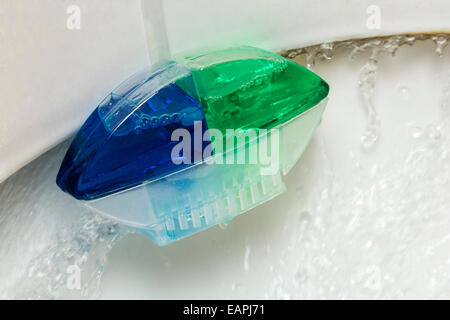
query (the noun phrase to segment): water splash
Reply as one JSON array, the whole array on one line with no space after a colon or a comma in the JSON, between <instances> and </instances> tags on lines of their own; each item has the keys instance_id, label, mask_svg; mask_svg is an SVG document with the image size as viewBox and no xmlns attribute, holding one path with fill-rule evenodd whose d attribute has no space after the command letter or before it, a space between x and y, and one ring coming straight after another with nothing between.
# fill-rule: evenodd
<instances>
[{"instance_id":1,"label":"water splash","mask_svg":"<svg viewBox=\"0 0 450 320\"><path fill-rule=\"evenodd\" d=\"M59 164L67 148L66 142L18 172L0 185L0 201L2 205L0 219L0 237L2 244L0 251L2 262L0 269L0 277L2 281L0 288L0 298L40 299L71 298L93 298L99 295L99 285L108 253L117 241L127 234L129 230L90 212L75 201L58 190L54 182ZM71 275L70 266L80 269L80 287L71 288L68 284ZM66 208L62 213L60 208Z\"/></svg>"},{"instance_id":2,"label":"water splash","mask_svg":"<svg viewBox=\"0 0 450 320\"><path fill-rule=\"evenodd\" d=\"M360 89L361 103L367 116L366 127L361 137L361 146L366 150L371 149L379 139L381 123L373 100L376 84L377 66L380 55L384 53L394 56L400 47L407 45L411 46L418 41L433 40L436 45L436 54L442 57L450 39L450 35L446 34L440 34L436 35L428 34L422 34L418 35L400 35L385 37L335 42L326 43L310 47L290 50L279 53L288 58L293 59L300 55L306 55L306 67L313 70L317 60L331 60L338 49L347 48L351 48L350 59L354 59L357 56L369 53L369 57L367 62L361 69L358 84Z\"/></svg>"},{"instance_id":3,"label":"water splash","mask_svg":"<svg viewBox=\"0 0 450 320\"><path fill-rule=\"evenodd\" d=\"M100 217L88 214L82 216L79 222L70 226L70 230L64 229L58 233L57 241L48 246L43 253L31 260L26 275L22 281L16 288L15 298L39 299L74 298L94 298L100 295L100 282L107 259L107 254L113 247L127 232L120 226ZM74 266L79 273L79 287L70 285L71 278L78 275L71 271Z\"/></svg>"},{"instance_id":4,"label":"water splash","mask_svg":"<svg viewBox=\"0 0 450 320\"><path fill-rule=\"evenodd\" d=\"M448 298L450 294L450 258L448 254L450 247L450 237L448 233L448 219L450 175L444 174L450 170L449 152L450 148L450 129L437 124L431 124L424 129L422 134L411 140L411 147L404 161L392 166L383 166L353 163L354 175L345 183L330 169L313 188L306 202L310 207L299 207L298 211L305 210L313 212L313 217L299 219L296 225L290 225L288 232L298 235L294 243L284 248L284 256L294 257L296 268L292 268L292 263L276 263L270 272L274 275L265 298L278 299L318 299L381 298L385 299L400 298ZM319 162L326 165L326 161Z\"/></svg>"},{"instance_id":5,"label":"water splash","mask_svg":"<svg viewBox=\"0 0 450 320\"><path fill-rule=\"evenodd\" d=\"M299 212L312 212L313 217L299 219L296 225L289 225L289 231L299 235L295 243L285 248L285 255L294 257L297 268L292 270L279 263L272 266L273 279L266 297L274 299L293 298L297 299L314 298L331 298L335 299L363 298L435 298L447 299L450 295L450 244L448 212L449 207L450 165L450 129L449 124L450 70L442 91L441 116L438 121L424 125L409 122L406 126L410 134L410 146L401 161L381 165L366 155L351 151L349 155L353 175L344 181L338 172L334 171L324 152L322 162L326 174L318 173L320 181L315 183L303 205L298 207ZM379 128L370 127L376 115L376 109L372 103L378 58L384 53L395 55L399 47L406 44L411 45L418 40L432 40L436 42L436 54L442 58L449 36L418 35L414 36L398 36L386 39L372 39L353 42L337 43L337 46L353 48L351 56L368 54L368 61L361 70L359 87L366 109L368 104L374 114L368 116L368 132L376 133L367 141L373 142L379 135ZM409 88L402 84L398 89L404 97L409 95ZM310 52L308 48L301 53Z\"/></svg>"}]
</instances>

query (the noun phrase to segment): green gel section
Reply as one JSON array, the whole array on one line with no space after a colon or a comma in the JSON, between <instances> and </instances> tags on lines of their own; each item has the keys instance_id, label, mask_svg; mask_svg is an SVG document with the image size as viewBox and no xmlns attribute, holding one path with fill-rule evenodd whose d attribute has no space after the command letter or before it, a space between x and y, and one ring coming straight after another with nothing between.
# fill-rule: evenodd
<instances>
[{"instance_id":1,"label":"green gel section","mask_svg":"<svg viewBox=\"0 0 450 320\"><path fill-rule=\"evenodd\" d=\"M225 50L213 51L199 55L191 55L183 59L183 63L192 71L208 127L218 129L225 133L226 129L240 129L244 130L253 128L270 129L282 124L315 106L328 95L329 87L327 83L311 71L291 61L276 54L252 47L239 47Z\"/></svg>"}]
</instances>

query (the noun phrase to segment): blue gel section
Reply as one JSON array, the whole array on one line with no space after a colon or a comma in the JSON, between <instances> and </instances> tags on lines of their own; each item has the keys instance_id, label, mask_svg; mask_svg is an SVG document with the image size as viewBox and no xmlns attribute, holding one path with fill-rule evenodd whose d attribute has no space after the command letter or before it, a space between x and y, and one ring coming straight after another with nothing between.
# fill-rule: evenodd
<instances>
[{"instance_id":1,"label":"blue gel section","mask_svg":"<svg viewBox=\"0 0 450 320\"><path fill-rule=\"evenodd\" d=\"M129 94L124 96L113 93L94 111L77 134L63 161L57 179L58 186L78 199L83 200L93 200L167 175L187 167L201 160L201 152L207 144L202 141L200 150L196 150L194 144L194 121L201 121L202 125L201 135L207 130L203 109L200 104L173 82L157 91L151 98L141 105L137 104L138 99L129 99L134 94ZM172 134L175 129L185 129L191 134L191 153L186 155L180 152L180 159L188 163L174 164L171 155L173 147L180 142L171 140Z\"/></svg>"}]
</instances>

